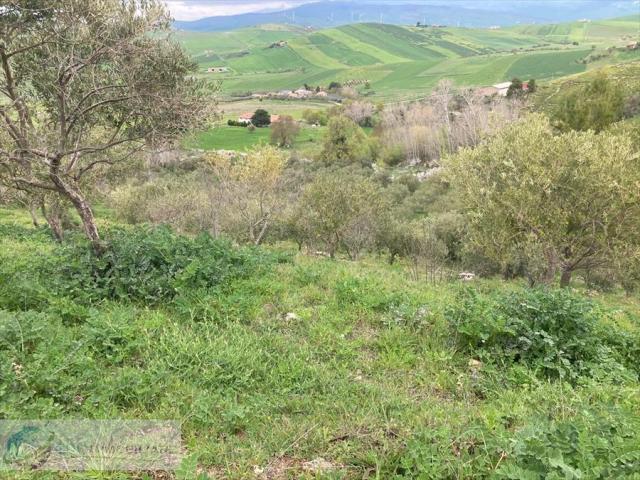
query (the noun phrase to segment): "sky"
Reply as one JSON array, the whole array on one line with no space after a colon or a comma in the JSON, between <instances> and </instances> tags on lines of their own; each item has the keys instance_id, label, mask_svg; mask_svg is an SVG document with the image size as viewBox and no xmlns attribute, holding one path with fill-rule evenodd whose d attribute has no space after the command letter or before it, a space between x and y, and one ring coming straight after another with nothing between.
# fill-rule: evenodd
<instances>
[{"instance_id":1,"label":"sky","mask_svg":"<svg viewBox=\"0 0 640 480\"><path fill-rule=\"evenodd\" d=\"M294 7L307 3L312 3L319 0L166 0L167 6L176 20L194 20L206 17L232 15L255 12L276 11ZM420 0L367 0L367 3L399 4L404 3L420 3ZM485 5L492 4L494 7L502 2L515 2L519 0L476 0L479 5ZM640 4L640 0L600 0L604 2L631 5ZM447 0L435 3L448 4ZM561 0L566 3L577 0ZM553 4L551 0L546 1Z\"/></svg>"},{"instance_id":2,"label":"sky","mask_svg":"<svg viewBox=\"0 0 640 480\"><path fill-rule=\"evenodd\" d=\"M205 17L225 15L233 15L253 12L283 10L306 3L310 3L315 0L167 0L167 5L173 16L177 20L193 20Z\"/></svg>"}]
</instances>

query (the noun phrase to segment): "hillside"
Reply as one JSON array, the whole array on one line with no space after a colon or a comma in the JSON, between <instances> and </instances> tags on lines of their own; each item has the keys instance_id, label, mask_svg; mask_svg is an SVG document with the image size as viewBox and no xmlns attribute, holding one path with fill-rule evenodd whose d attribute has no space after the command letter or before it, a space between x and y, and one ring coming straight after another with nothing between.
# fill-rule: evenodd
<instances>
[{"instance_id":1,"label":"hillside","mask_svg":"<svg viewBox=\"0 0 640 480\"><path fill-rule=\"evenodd\" d=\"M470 287L455 283L432 284L408 278L402 267L378 262L335 261L288 253L277 262L268 250L234 252L228 244L201 237L193 241L165 230L113 226L110 231L122 267L113 271L111 288L91 276L81 240L75 237L65 246L56 245L45 230L31 227L26 213L0 207L0 350L3 360L1 413L4 418L170 418L179 421L188 455L176 478L168 474L92 473L90 479L169 478L189 479L386 478L549 478L559 470L555 457L575 471L604 471L603 475L583 478L633 478L640 428L637 373L633 345L639 345L640 305L636 299L608 293L593 303L578 294L524 290L519 284L487 280ZM546 322L521 341L541 335L547 343L539 351L557 353L559 359L515 362L495 347L474 347L465 339L484 334L494 343L503 330L490 330L501 308L511 308L510 315L523 322L541 308ZM615 343L606 364L587 363L586 374L574 379L579 367L568 362L554 343L559 341L582 354L596 350L599 342ZM87 479L88 472L53 474L25 472L2 478ZM215 287L197 290L197 280L206 278ZM553 330L554 321L564 326L558 333Z\"/></svg>"},{"instance_id":2,"label":"hillside","mask_svg":"<svg viewBox=\"0 0 640 480\"><path fill-rule=\"evenodd\" d=\"M558 105L558 100L563 97L559 93L565 94L581 87L593 79L596 75L604 73L615 84L619 86L624 94L629 96L640 92L640 61L611 65L592 71L579 74L560 79L541 85L533 98L533 102L539 110L550 114Z\"/></svg>"},{"instance_id":3,"label":"hillside","mask_svg":"<svg viewBox=\"0 0 640 480\"><path fill-rule=\"evenodd\" d=\"M631 0L616 1L608 0L520 0L515 3L498 0L479 2L475 0L421 0L371 0L362 2L346 1L319 1L283 10L267 12L259 12L203 18L193 21L177 21L176 28L192 31L221 31L249 27L266 23L284 23L298 26L320 28L333 27L358 22L381 22L399 25L414 25L418 22L473 27L505 26L532 23L553 23L570 21L584 18L599 19L631 14L639 11Z\"/></svg>"},{"instance_id":4,"label":"hillside","mask_svg":"<svg viewBox=\"0 0 640 480\"><path fill-rule=\"evenodd\" d=\"M178 32L177 37L199 63L204 73L208 67L221 66L228 68L228 73L207 75L210 79L221 80L224 95L298 88L304 84L327 86L331 81L369 83L371 88L367 93L381 99L416 97L426 94L441 78L451 78L458 85L484 85L504 81L516 76L550 79L587 71L589 65L582 60L600 53L612 63L640 58L640 51L624 52L624 47L631 41L638 38L638 16L596 22L524 26L503 29L437 28L404 27L372 23L348 25L316 31L308 31L295 27L271 25L227 32ZM610 46L620 50L607 51Z\"/></svg>"}]
</instances>

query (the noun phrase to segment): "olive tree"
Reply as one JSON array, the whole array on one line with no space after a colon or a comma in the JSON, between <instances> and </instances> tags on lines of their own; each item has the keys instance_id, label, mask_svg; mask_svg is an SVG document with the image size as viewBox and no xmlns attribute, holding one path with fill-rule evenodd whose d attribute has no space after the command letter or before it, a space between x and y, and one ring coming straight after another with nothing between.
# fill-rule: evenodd
<instances>
[{"instance_id":1,"label":"olive tree","mask_svg":"<svg viewBox=\"0 0 640 480\"><path fill-rule=\"evenodd\" d=\"M628 135L573 131L555 136L548 120L542 115L531 115L507 128L500 134L474 149L466 149L446 161L448 179L456 189L468 218L470 244L486 255L505 264L525 258L531 277L551 281L559 269L562 287L569 285L574 271L614 265L621 257L637 254L640 248L640 154Z\"/></svg>"},{"instance_id":2,"label":"olive tree","mask_svg":"<svg viewBox=\"0 0 640 480\"><path fill-rule=\"evenodd\" d=\"M300 131L300 127L297 121L296 121L290 116L283 116L278 122L271 124L271 142L280 147L284 147L288 148L292 146L296 138Z\"/></svg>"},{"instance_id":3,"label":"olive tree","mask_svg":"<svg viewBox=\"0 0 640 480\"><path fill-rule=\"evenodd\" d=\"M287 202L285 169L287 162L285 155L275 147L267 145L256 147L246 154L233 158L215 155L209 159L215 178L211 185L212 195L216 200L222 231L241 239L247 239L255 245L262 243L268 230Z\"/></svg>"},{"instance_id":4,"label":"olive tree","mask_svg":"<svg viewBox=\"0 0 640 480\"><path fill-rule=\"evenodd\" d=\"M370 150L367 137L361 128L351 119L343 116L335 116L330 119L324 139L322 152L320 154L321 160L328 165L347 165L352 163L363 162L369 159L370 155Z\"/></svg>"},{"instance_id":5,"label":"olive tree","mask_svg":"<svg viewBox=\"0 0 640 480\"><path fill-rule=\"evenodd\" d=\"M375 243L378 236L379 218L383 208L383 202L377 185L367 178L351 175L341 175L337 172L326 172L321 174L304 189L297 211L297 231L306 234L307 240L320 242L331 258L335 258L337 252L342 246L352 260L357 260L361 252Z\"/></svg>"},{"instance_id":6,"label":"olive tree","mask_svg":"<svg viewBox=\"0 0 640 480\"><path fill-rule=\"evenodd\" d=\"M208 118L210 102L205 100L209 92L204 84L190 78L196 67L181 47L170 38L170 18L162 2L155 0L9 0L0 7L0 133L0 178L4 184L35 195L53 194L70 203L78 213L86 235L97 253L103 249L93 210L86 196L87 184L112 166L130 159L145 147L168 141Z\"/></svg>"},{"instance_id":7,"label":"olive tree","mask_svg":"<svg viewBox=\"0 0 640 480\"><path fill-rule=\"evenodd\" d=\"M572 129L581 131L592 130L599 132L623 117L624 111L624 96L620 87L609 79L606 74L600 73L591 81L585 85L562 96L554 115L556 125L560 130L567 131Z\"/></svg>"}]
</instances>

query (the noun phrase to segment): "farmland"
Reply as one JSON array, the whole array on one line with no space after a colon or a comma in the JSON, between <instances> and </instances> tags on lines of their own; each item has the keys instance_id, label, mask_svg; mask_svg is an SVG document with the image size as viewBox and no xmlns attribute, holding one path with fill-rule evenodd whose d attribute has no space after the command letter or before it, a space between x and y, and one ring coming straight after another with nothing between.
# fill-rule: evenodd
<instances>
[{"instance_id":1,"label":"farmland","mask_svg":"<svg viewBox=\"0 0 640 480\"><path fill-rule=\"evenodd\" d=\"M618 19L550 25L531 25L494 30L445 27L441 28L402 27L382 24L355 24L329 29L310 31L297 27L270 25L227 32L177 32L177 37L198 63L205 78L221 81L223 97L242 96L248 93L300 88L304 84L326 87L330 82L369 81L370 89L361 92L379 101L424 97L442 78L450 78L459 86L485 85L507 80L515 76L548 80L587 71L594 64L618 63L640 58L637 52L625 52L624 47L630 42L638 39L638 15ZM221 74L206 74L206 67L225 66L230 72Z\"/></svg>"},{"instance_id":2,"label":"farmland","mask_svg":"<svg viewBox=\"0 0 640 480\"><path fill-rule=\"evenodd\" d=\"M214 128L200 134L186 142L186 147L192 147L205 150L226 150L245 151L258 144L268 144L270 141L271 130L268 128L260 128L252 131L242 127L230 127L223 125L218 128ZM314 149L320 144L325 128L305 126L297 137L292 147L298 150L305 150Z\"/></svg>"}]
</instances>

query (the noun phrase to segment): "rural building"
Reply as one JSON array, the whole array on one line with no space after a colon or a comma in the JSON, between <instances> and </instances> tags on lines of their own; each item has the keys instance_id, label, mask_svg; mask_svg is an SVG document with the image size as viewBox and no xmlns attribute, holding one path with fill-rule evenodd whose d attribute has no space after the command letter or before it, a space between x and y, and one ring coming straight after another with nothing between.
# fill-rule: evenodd
<instances>
[{"instance_id":1,"label":"rural building","mask_svg":"<svg viewBox=\"0 0 640 480\"><path fill-rule=\"evenodd\" d=\"M287 46L287 42L283 40L280 41L276 42L275 42L271 44L269 48L282 48Z\"/></svg>"},{"instance_id":2,"label":"rural building","mask_svg":"<svg viewBox=\"0 0 640 480\"><path fill-rule=\"evenodd\" d=\"M211 67L207 68L207 73L225 73L229 71L228 67L218 66L220 67Z\"/></svg>"},{"instance_id":3,"label":"rural building","mask_svg":"<svg viewBox=\"0 0 640 480\"><path fill-rule=\"evenodd\" d=\"M324 91L322 91L315 93L315 96L320 97L327 97L328 95L328 93Z\"/></svg>"},{"instance_id":4,"label":"rural building","mask_svg":"<svg viewBox=\"0 0 640 480\"><path fill-rule=\"evenodd\" d=\"M491 91L487 89L495 89L495 91L486 96L488 96L495 94L505 97L507 96L509 88L513 82L504 82L491 86L493 87L484 87L489 91ZM529 90L529 82L522 82L522 90L526 92ZM485 89L480 89L483 90Z\"/></svg>"},{"instance_id":5,"label":"rural building","mask_svg":"<svg viewBox=\"0 0 640 480\"><path fill-rule=\"evenodd\" d=\"M241 115L238 119L239 124L240 123L249 124L252 122L252 117L253 119L254 112L246 112ZM271 123L276 123L280 121L281 119L280 115L273 115L273 113L270 117Z\"/></svg>"},{"instance_id":6,"label":"rural building","mask_svg":"<svg viewBox=\"0 0 640 480\"><path fill-rule=\"evenodd\" d=\"M497 91L497 94L506 98L508 90L511 85L512 82L508 81L510 82L505 82L493 85L493 89L494 87Z\"/></svg>"},{"instance_id":7,"label":"rural building","mask_svg":"<svg viewBox=\"0 0 640 480\"><path fill-rule=\"evenodd\" d=\"M299 89L292 93L298 98L306 98L312 95L313 95L314 92L302 88L300 89Z\"/></svg>"},{"instance_id":8,"label":"rural building","mask_svg":"<svg viewBox=\"0 0 640 480\"><path fill-rule=\"evenodd\" d=\"M238 122L247 124L251 123L254 112L245 112L247 113L243 113L238 119Z\"/></svg>"},{"instance_id":9,"label":"rural building","mask_svg":"<svg viewBox=\"0 0 640 480\"><path fill-rule=\"evenodd\" d=\"M631 50L635 50L639 48L640 48L640 43L636 41L637 42L633 42L627 45L627 49Z\"/></svg>"}]
</instances>

